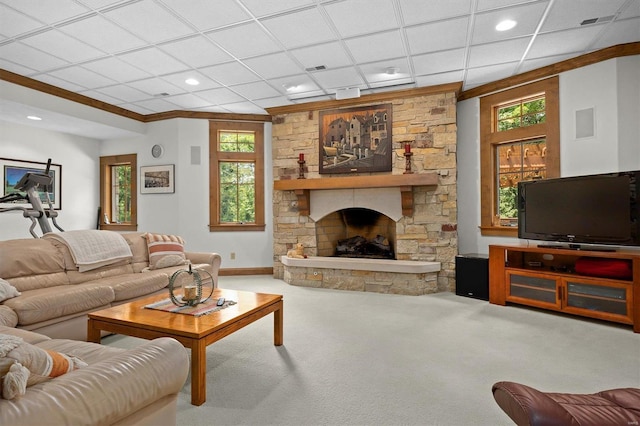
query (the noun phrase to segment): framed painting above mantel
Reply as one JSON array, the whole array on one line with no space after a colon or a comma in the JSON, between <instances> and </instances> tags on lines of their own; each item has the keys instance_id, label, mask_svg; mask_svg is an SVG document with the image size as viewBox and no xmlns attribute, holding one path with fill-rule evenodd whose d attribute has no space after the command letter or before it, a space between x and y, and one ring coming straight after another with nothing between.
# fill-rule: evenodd
<instances>
[{"instance_id":1,"label":"framed painting above mantel","mask_svg":"<svg viewBox=\"0 0 640 426\"><path fill-rule=\"evenodd\" d=\"M319 174L345 173L390 172L392 168L392 104L381 104L371 106L320 111L319 116Z\"/></svg>"},{"instance_id":2,"label":"framed painting above mantel","mask_svg":"<svg viewBox=\"0 0 640 426\"><path fill-rule=\"evenodd\" d=\"M15 186L26 173L44 173L47 167L47 163L4 158L0 158L0 172L2 175L2 184L0 188L0 198L15 192L26 196L25 192L16 190ZM49 190L49 198L55 210L61 210L61 164L50 164L49 173L53 178L53 182ZM17 200L6 203L0 203L0 207L4 208L17 207L31 208L31 204L27 198L23 200ZM42 188L37 188L42 204L45 209L49 208Z\"/></svg>"}]
</instances>

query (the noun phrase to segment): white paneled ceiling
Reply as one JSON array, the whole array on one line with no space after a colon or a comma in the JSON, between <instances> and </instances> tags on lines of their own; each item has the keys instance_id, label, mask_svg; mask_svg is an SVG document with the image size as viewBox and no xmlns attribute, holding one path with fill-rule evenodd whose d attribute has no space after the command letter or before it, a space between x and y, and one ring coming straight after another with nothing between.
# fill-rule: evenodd
<instances>
[{"instance_id":1,"label":"white paneled ceiling","mask_svg":"<svg viewBox=\"0 0 640 426\"><path fill-rule=\"evenodd\" d=\"M265 108L333 98L338 89L359 88L362 94L462 81L464 90L616 44L640 41L640 0L187 0L0 0L0 68L146 115L178 109L221 112L266 113ZM517 26L501 33L494 28L502 19L516 20ZM201 84L193 86L183 82L188 78L196 78Z\"/></svg>"}]
</instances>

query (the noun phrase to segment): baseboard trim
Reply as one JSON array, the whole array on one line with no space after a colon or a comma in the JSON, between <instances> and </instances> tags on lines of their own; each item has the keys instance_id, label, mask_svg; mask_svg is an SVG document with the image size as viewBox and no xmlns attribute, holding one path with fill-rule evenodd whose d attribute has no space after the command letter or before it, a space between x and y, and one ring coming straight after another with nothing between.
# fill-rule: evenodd
<instances>
[{"instance_id":1,"label":"baseboard trim","mask_svg":"<svg viewBox=\"0 0 640 426\"><path fill-rule=\"evenodd\" d=\"M223 268L219 270L219 276L247 275L273 275L273 267L260 267L258 268Z\"/></svg>"}]
</instances>

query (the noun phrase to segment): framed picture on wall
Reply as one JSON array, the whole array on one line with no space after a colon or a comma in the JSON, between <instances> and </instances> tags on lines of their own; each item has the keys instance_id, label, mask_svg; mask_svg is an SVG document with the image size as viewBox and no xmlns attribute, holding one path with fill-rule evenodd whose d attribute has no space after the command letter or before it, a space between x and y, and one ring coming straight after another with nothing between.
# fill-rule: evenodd
<instances>
[{"instance_id":1,"label":"framed picture on wall","mask_svg":"<svg viewBox=\"0 0 640 426\"><path fill-rule=\"evenodd\" d=\"M12 194L18 194L24 197L27 193L15 189L15 186L26 173L44 173L47 167L47 163L4 158L0 158L0 172L2 175L2 184L0 190L0 198ZM49 198L55 210L61 210L61 165L57 164L50 164L49 173L53 178L52 184L48 189ZM0 203L0 207L4 208L15 207L20 207L31 208L31 204L26 197L9 202ZM45 209L49 208L46 200L46 196L42 188L37 188L42 204Z\"/></svg>"},{"instance_id":2,"label":"framed picture on wall","mask_svg":"<svg viewBox=\"0 0 640 426\"><path fill-rule=\"evenodd\" d=\"M144 166L140 167L140 193L143 194L166 193L175 193L174 182L174 165Z\"/></svg>"},{"instance_id":3,"label":"framed picture on wall","mask_svg":"<svg viewBox=\"0 0 640 426\"><path fill-rule=\"evenodd\" d=\"M371 106L343 109L328 110L319 112L319 174L337 173L387 172L392 170L392 104L381 104Z\"/></svg>"}]
</instances>

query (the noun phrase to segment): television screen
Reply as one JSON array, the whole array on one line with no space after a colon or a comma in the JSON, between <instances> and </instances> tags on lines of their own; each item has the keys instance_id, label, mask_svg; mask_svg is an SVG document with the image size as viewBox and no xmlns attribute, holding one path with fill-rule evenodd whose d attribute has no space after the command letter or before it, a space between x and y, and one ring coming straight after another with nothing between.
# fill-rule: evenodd
<instances>
[{"instance_id":1,"label":"television screen","mask_svg":"<svg viewBox=\"0 0 640 426\"><path fill-rule=\"evenodd\" d=\"M636 200L636 182L639 172L621 172L615 173L521 182L518 187L519 210L518 214L519 238L580 243L624 245L640 245L637 229L638 217L638 206Z\"/></svg>"}]
</instances>

